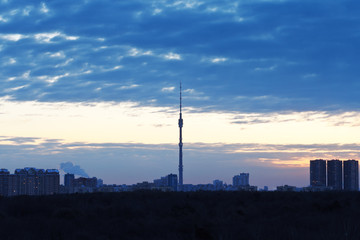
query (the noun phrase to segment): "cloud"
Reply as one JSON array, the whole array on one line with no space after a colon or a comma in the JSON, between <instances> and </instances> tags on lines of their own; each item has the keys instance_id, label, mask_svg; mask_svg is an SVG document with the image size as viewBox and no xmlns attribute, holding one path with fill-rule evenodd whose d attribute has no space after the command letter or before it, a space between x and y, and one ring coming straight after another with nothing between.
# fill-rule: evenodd
<instances>
[{"instance_id":1,"label":"cloud","mask_svg":"<svg viewBox=\"0 0 360 240\"><path fill-rule=\"evenodd\" d=\"M203 92L199 92L194 89L186 89L182 92L184 93L183 96L184 99L190 99L200 101L205 101L209 100L209 97L204 95L204 93Z\"/></svg>"},{"instance_id":2,"label":"cloud","mask_svg":"<svg viewBox=\"0 0 360 240\"><path fill-rule=\"evenodd\" d=\"M53 39L57 37L61 37L67 40L73 41L78 39L80 37L76 36L68 36L59 32L54 32L50 33L39 33L34 35L35 40L39 41L40 42L47 43L51 43Z\"/></svg>"},{"instance_id":3,"label":"cloud","mask_svg":"<svg viewBox=\"0 0 360 240\"><path fill-rule=\"evenodd\" d=\"M0 22L7 22L9 20L0 15Z\"/></svg>"},{"instance_id":4,"label":"cloud","mask_svg":"<svg viewBox=\"0 0 360 240\"><path fill-rule=\"evenodd\" d=\"M214 58L210 60L212 63L219 63L224 62L228 60L227 58Z\"/></svg>"},{"instance_id":5,"label":"cloud","mask_svg":"<svg viewBox=\"0 0 360 240\"><path fill-rule=\"evenodd\" d=\"M278 67L276 66L271 66L269 67L258 67L253 70L255 71L273 71Z\"/></svg>"},{"instance_id":6,"label":"cloud","mask_svg":"<svg viewBox=\"0 0 360 240\"><path fill-rule=\"evenodd\" d=\"M33 7L32 6L28 6L26 7L22 10L23 17L24 16L29 16L31 11L32 11Z\"/></svg>"},{"instance_id":7,"label":"cloud","mask_svg":"<svg viewBox=\"0 0 360 240\"><path fill-rule=\"evenodd\" d=\"M23 86L14 87L9 89L5 89L4 92L8 93L11 92L26 88L27 87L29 87L29 85L21 85Z\"/></svg>"},{"instance_id":8,"label":"cloud","mask_svg":"<svg viewBox=\"0 0 360 240\"><path fill-rule=\"evenodd\" d=\"M16 42L24 38L25 38L27 37L21 34L0 34L0 38L5 40L12 41Z\"/></svg>"},{"instance_id":9,"label":"cloud","mask_svg":"<svg viewBox=\"0 0 360 240\"><path fill-rule=\"evenodd\" d=\"M119 88L122 90L124 90L136 88L140 86L141 85L135 84L130 84L132 85L122 86Z\"/></svg>"},{"instance_id":10,"label":"cloud","mask_svg":"<svg viewBox=\"0 0 360 240\"><path fill-rule=\"evenodd\" d=\"M164 87L160 90L163 92L173 92L175 89L175 87Z\"/></svg>"},{"instance_id":11,"label":"cloud","mask_svg":"<svg viewBox=\"0 0 360 240\"><path fill-rule=\"evenodd\" d=\"M9 60L9 64L15 64L16 62L17 61L13 58L10 58Z\"/></svg>"},{"instance_id":12,"label":"cloud","mask_svg":"<svg viewBox=\"0 0 360 240\"><path fill-rule=\"evenodd\" d=\"M65 73L65 74L54 76L38 76L38 79L45 82L49 84L53 84L60 80L61 79L65 77L68 77L69 75L69 73Z\"/></svg>"},{"instance_id":13,"label":"cloud","mask_svg":"<svg viewBox=\"0 0 360 240\"><path fill-rule=\"evenodd\" d=\"M47 33L37 33L33 35L15 34L2 34L1 33L0 38L5 40L17 42L18 41L27 38L33 38L37 41L41 43L52 43L52 40L57 37L60 37L65 39L66 40L73 41L78 39L80 37L74 36L69 36L60 32L51 32Z\"/></svg>"},{"instance_id":14,"label":"cloud","mask_svg":"<svg viewBox=\"0 0 360 240\"><path fill-rule=\"evenodd\" d=\"M7 142L12 143L10 144L17 145L28 144L30 143L35 144L37 140L41 139L40 138L24 137L14 137L0 136L0 142L3 144Z\"/></svg>"},{"instance_id":15,"label":"cloud","mask_svg":"<svg viewBox=\"0 0 360 240\"><path fill-rule=\"evenodd\" d=\"M25 79L29 79L31 71L27 71L25 72L20 76Z\"/></svg>"},{"instance_id":16,"label":"cloud","mask_svg":"<svg viewBox=\"0 0 360 240\"><path fill-rule=\"evenodd\" d=\"M170 60L180 60L182 59L180 55L175 53L169 52L171 53L168 53L164 55L163 55L165 59Z\"/></svg>"},{"instance_id":17,"label":"cloud","mask_svg":"<svg viewBox=\"0 0 360 240\"><path fill-rule=\"evenodd\" d=\"M162 11L162 9L156 8L155 10L154 8L153 15L157 15L161 13Z\"/></svg>"},{"instance_id":18,"label":"cloud","mask_svg":"<svg viewBox=\"0 0 360 240\"><path fill-rule=\"evenodd\" d=\"M40 7L40 11L43 13L45 13L45 14L49 12L49 10L47 6L44 2L42 2Z\"/></svg>"},{"instance_id":19,"label":"cloud","mask_svg":"<svg viewBox=\"0 0 360 240\"><path fill-rule=\"evenodd\" d=\"M166 6L171 7L178 9L191 9L196 8L204 4L203 2L195 0L178 0Z\"/></svg>"},{"instance_id":20,"label":"cloud","mask_svg":"<svg viewBox=\"0 0 360 240\"><path fill-rule=\"evenodd\" d=\"M134 57L141 56L145 56L154 54L151 52L153 51L145 51L135 48L131 48L129 51L128 55Z\"/></svg>"},{"instance_id":21,"label":"cloud","mask_svg":"<svg viewBox=\"0 0 360 240\"><path fill-rule=\"evenodd\" d=\"M68 59L65 62L61 63L55 65L55 68L64 67L68 65L75 60L72 58ZM61 55L61 52L59 56L59 53L57 53L54 55L55 54L49 56L52 57L65 58L65 55Z\"/></svg>"}]
</instances>

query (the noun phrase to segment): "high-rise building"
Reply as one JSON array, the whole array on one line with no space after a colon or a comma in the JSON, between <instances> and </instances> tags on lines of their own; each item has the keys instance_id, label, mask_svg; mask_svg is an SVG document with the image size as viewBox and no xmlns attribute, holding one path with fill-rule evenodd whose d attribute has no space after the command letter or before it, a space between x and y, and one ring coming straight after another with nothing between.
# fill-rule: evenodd
<instances>
[{"instance_id":1,"label":"high-rise building","mask_svg":"<svg viewBox=\"0 0 360 240\"><path fill-rule=\"evenodd\" d=\"M47 169L45 173L44 185L45 189L44 193L45 195L49 195L58 194L60 189L60 178L59 171L56 169Z\"/></svg>"},{"instance_id":2,"label":"high-rise building","mask_svg":"<svg viewBox=\"0 0 360 240\"><path fill-rule=\"evenodd\" d=\"M8 170L6 169L0 169L0 195L2 196L6 196L8 195L9 187L9 174L10 174Z\"/></svg>"},{"instance_id":3,"label":"high-rise building","mask_svg":"<svg viewBox=\"0 0 360 240\"><path fill-rule=\"evenodd\" d=\"M160 179L156 179L153 181L155 188L158 188L167 187L167 177L161 177Z\"/></svg>"},{"instance_id":4,"label":"high-rise building","mask_svg":"<svg viewBox=\"0 0 360 240\"><path fill-rule=\"evenodd\" d=\"M26 192L27 177L27 173L25 169L17 169L15 170L16 180L16 188L15 192L18 193L15 195L26 195L27 191Z\"/></svg>"},{"instance_id":5,"label":"high-rise building","mask_svg":"<svg viewBox=\"0 0 360 240\"><path fill-rule=\"evenodd\" d=\"M64 181L65 191L68 193L73 193L74 191L74 181L75 177L74 174L66 173L64 176Z\"/></svg>"},{"instance_id":6,"label":"high-rise building","mask_svg":"<svg viewBox=\"0 0 360 240\"><path fill-rule=\"evenodd\" d=\"M97 179L97 186L98 188L103 186L104 184L102 179Z\"/></svg>"},{"instance_id":7,"label":"high-rise building","mask_svg":"<svg viewBox=\"0 0 360 240\"><path fill-rule=\"evenodd\" d=\"M359 176L358 161L354 160L346 160L348 161L344 161L344 190L351 191L358 191L359 189Z\"/></svg>"},{"instance_id":8,"label":"high-rise building","mask_svg":"<svg viewBox=\"0 0 360 240\"><path fill-rule=\"evenodd\" d=\"M17 196L18 194L18 182L17 175L14 174L10 174L9 177L8 194L8 196Z\"/></svg>"},{"instance_id":9,"label":"high-rise building","mask_svg":"<svg viewBox=\"0 0 360 240\"><path fill-rule=\"evenodd\" d=\"M327 162L327 186L334 190L342 190L342 161L338 160L330 160L328 161Z\"/></svg>"},{"instance_id":10,"label":"high-rise building","mask_svg":"<svg viewBox=\"0 0 360 240\"><path fill-rule=\"evenodd\" d=\"M311 186L322 187L326 187L326 161L321 159L317 159L315 160L311 160L310 163L310 184Z\"/></svg>"},{"instance_id":11,"label":"high-rise building","mask_svg":"<svg viewBox=\"0 0 360 240\"><path fill-rule=\"evenodd\" d=\"M39 169L33 168L28 167L23 169L24 170L23 172L25 176L25 194L28 195L43 195L44 193L44 185L45 181L44 176L45 171L43 169Z\"/></svg>"},{"instance_id":12,"label":"high-rise building","mask_svg":"<svg viewBox=\"0 0 360 240\"><path fill-rule=\"evenodd\" d=\"M235 175L233 178L233 186L237 187L240 186L247 186L251 185L249 183L249 173L240 173L240 175Z\"/></svg>"},{"instance_id":13,"label":"high-rise building","mask_svg":"<svg viewBox=\"0 0 360 240\"><path fill-rule=\"evenodd\" d=\"M5 181L1 182L1 174L6 174L5 171L0 172L0 190L3 189L6 193L7 196L28 195L47 195L59 193L60 182L58 170L53 169L49 169L45 171L44 169L38 169L29 167L22 169L16 169L14 174L8 174L7 181L7 185ZM7 190L4 189L7 188Z\"/></svg>"},{"instance_id":14,"label":"high-rise building","mask_svg":"<svg viewBox=\"0 0 360 240\"><path fill-rule=\"evenodd\" d=\"M173 191L177 191L178 189L178 179L176 174L171 174L167 175L167 183L168 187L172 188Z\"/></svg>"},{"instance_id":15,"label":"high-rise building","mask_svg":"<svg viewBox=\"0 0 360 240\"><path fill-rule=\"evenodd\" d=\"M164 177L159 178L161 179L155 179L154 182L154 187L158 189L166 190L177 191L178 189L178 178L176 174L170 174Z\"/></svg>"}]
</instances>

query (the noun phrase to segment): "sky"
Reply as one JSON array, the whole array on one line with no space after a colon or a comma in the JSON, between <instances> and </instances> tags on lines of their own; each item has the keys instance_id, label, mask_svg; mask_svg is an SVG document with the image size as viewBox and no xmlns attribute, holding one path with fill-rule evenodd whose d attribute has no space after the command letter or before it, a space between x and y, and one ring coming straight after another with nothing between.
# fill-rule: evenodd
<instances>
[{"instance_id":1,"label":"sky","mask_svg":"<svg viewBox=\"0 0 360 240\"><path fill-rule=\"evenodd\" d=\"M59 168L65 164L81 169L87 176L100 178L109 184L131 184L155 179L178 171L178 134L179 83L182 82L183 100L184 184L210 183L217 178L231 185L233 176L243 172L250 172L250 185L273 187L286 184L300 187L309 185L309 161L313 159L359 159L360 111L359 103L360 97L359 64L360 56L360 5L359 1L259 0L78 0L26 1L0 0L0 126L0 167L13 171L18 167Z\"/></svg>"}]
</instances>

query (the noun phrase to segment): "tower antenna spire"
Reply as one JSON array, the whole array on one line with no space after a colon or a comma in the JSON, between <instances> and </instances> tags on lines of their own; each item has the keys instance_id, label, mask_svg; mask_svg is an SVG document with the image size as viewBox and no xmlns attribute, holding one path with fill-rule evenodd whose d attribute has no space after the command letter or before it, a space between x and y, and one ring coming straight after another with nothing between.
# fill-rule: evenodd
<instances>
[{"instance_id":1,"label":"tower antenna spire","mask_svg":"<svg viewBox=\"0 0 360 240\"><path fill-rule=\"evenodd\" d=\"M179 129L179 179L178 190L181 191L183 190L183 154L182 149L183 145L182 140L182 129L183 125L182 112L182 83L180 80L180 110L178 123Z\"/></svg>"},{"instance_id":2,"label":"tower antenna spire","mask_svg":"<svg viewBox=\"0 0 360 240\"><path fill-rule=\"evenodd\" d=\"M180 80L180 115L182 112L182 83Z\"/></svg>"}]
</instances>

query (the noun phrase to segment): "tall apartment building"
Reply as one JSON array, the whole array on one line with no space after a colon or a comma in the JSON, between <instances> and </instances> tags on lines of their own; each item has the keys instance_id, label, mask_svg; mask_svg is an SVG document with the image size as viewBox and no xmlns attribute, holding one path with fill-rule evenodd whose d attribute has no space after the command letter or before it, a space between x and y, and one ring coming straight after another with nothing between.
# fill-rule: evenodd
<instances>
[{"instance_id":1,"label":"tall apartment building","mask_svg":"<svg viewBox=\"0 0 360 240\"><path fill-rule=\"evenodd\" d=\"M73 174L68 173L64 175L64 183L65 189L67 193L73 193L74 191L74 183L75 175Z\"/></svg>"},{"instance_id":2,"label":"tall apartment building","mask_svg":"<svg viewBox=\"0 0 360 240\"><path fill-rule=\"evenodd\" d=\"M310 185L314 187L326 187L326 161L321 159L317 159L315 160L311 160L310 163Z\"/></svg>"},{"instance_id":3,"label":"tall apartment building","mask_svg":"<svg viewBox=\"0 0 360 240\"><path fill-rule=\"evenodd\" d=\"M178 187L178 178L176 174L170 174L164 177L159 178L161 179L155 179L154 182L154 187L156 188L165 189L173 191L177 191Z\"/></svg>"},{"instance_id":4,"label":"tall apartment building","mask_svg":"<svg viewBox=\"0 0 360 240\"><path fill-rule=\"evenodd\" d=\"M60 178L59 171L55 169L47 169L45 173L44 192L45 195L51 195L59 193L60 187Z\"/></svg>"},{"instance_id":5,"label":"tall apartment building","mask_svg":"<svg viewBox=\"0 0 360 240\"><path fill-rule=\"evenodd\" d=\"M249 183L249 173L240 173L240 175L235 175L233 178L233 186L237 187L240 186L247 186L251 185Z\"/></svg>"},{"instance_id":6,"label":"tall apartment building","mask_svg":"<svg viewBox=\"0 0 360 240\"><path fill-rule=\"evenodd\" d=\"M15 194L13 195L26 195L26 182L27 184L26 177L27 173L25 169L16 169L14 174L16 177L15 182L16 180L15 186L14 184L14 189L11 190L13 190Z\"/></svg>"},{"instance_id":7,"label":"tall apartment building","mask_svg":"<svg viewBox=\"0 0 360 240\"><path fill-rule=\"evenodd\" d=\"M10 174L8 170L6 169L0 169L0 195L2 196L6 196L8 195L9 183L9 176Z\"/></svg>"},{"instance_id":8,"label":"tall apartment building","mask_svg":"<svg viewBox=\"0 0 360 240\"><path fill-rule=\"evenodd\" d=\"M177 191L178 187L178 178L176 174L171 174L167 175L167 183L169 187L173 189L173 191Z\"/></svg>"},{"instance_id":9,"label":"tall apartment building","mask_svg":"<svg viewBox=\"0 0 360 240\"><path fill-rule=\"evenodd\" d=\"M358 161L354 160L346 160L348 161L344 161L344 190L351 191L358 191L359 189L359 176Z\"/></svg>"},{"instance_id":10,"label":"tall apartment building","mask_svg":"<svg viewBox=\"0 0 360 240\"><path fill-rule=\"evenodd\" d=\"M342 161L338 160L330 160L328 161L327 162L327 186L331 188L333 190L342 190L342 183L343 183L342 179L343 174L342 173Z\"/></svg>"},{"instance_id":11,"label":"tall apartment building","mask_svg":"<svg viewBox=\"0 0 360 240\"><path fill-rule=\"evenodd\" d=\"M60 178L58 170L50 169L46 170L42 169L30 168L26 168L22 169L16 169L14 174L10 174L5 168L0 171L0 191L2 191L1 195L7 196L26 195L49 195L59 193L60 183Z\"/></svg>"},{"instance_id":12,"label":"tall apartment building","mask_svg":"<svg viewBox=\"0 0 360 240\"><path fill-rule=\"evenodd\" d=\"M8 190L8 196L14 196L19 195L18 192L18 179L16 175L15 174L11 174L9 175Z\"/></svg>"}]
</instances>

